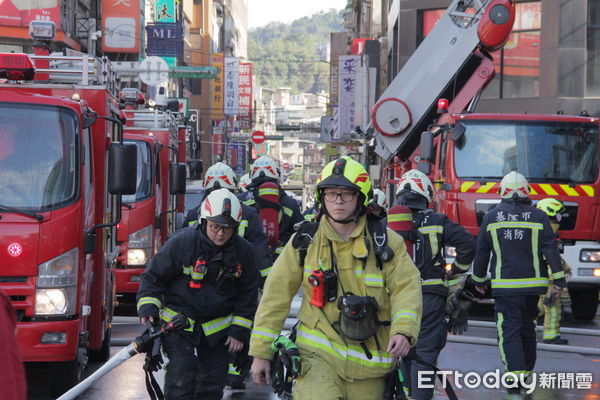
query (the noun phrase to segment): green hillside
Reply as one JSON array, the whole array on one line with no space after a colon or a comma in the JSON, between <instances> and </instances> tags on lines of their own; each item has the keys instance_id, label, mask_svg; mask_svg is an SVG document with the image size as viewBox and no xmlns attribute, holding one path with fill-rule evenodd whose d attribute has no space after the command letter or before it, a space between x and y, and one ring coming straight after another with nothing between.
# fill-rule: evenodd
<instances>
[{"instance_id":1,"label":"green hillside","mask_svg":"<svg viewBox=\"0 0 600 400\"><path fill-rule=\"evenodd\" d=\"M332 9L327 12L323 12L295 20L291 24L271 23L263 27L251 29L249 33L248 53L250 59L253 63L258 85L266 88L291 87L293 93L310 92L315 93L321 90L328 91L329 64L317 60L326 60L327 54L327 45L330 40L330 32L336 32L345 31L342 25L342 11Z\"/></svg>"}]
</instances>

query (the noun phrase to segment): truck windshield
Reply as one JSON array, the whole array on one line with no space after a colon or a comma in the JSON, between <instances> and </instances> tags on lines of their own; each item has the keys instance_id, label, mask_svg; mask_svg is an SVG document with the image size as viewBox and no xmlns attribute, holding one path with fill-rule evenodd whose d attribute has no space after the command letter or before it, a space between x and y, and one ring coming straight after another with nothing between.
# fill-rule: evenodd
<instances>
[{"instance_id":1,"label":"truck windshield","mask_svg":"<svg viewBox=\"0 0 600 400\"><path fill-rule=\"evenodd\" d=\"M458 177L463 179L498 180L513 170L520 172L532 182L592 183L596 180L598 173L598 126L593 124L585 124L569 122L540 122L488 121L465 121L466 132L455 144L455 166Z\"/></svg>"},{"instance_id":2,"label":"truck windshield","mask_svg":"<svg viewBox=\"0 0 600 400\"><path fill-rule=\"evenodd\" d=\"M79 156L77 141L78 118L74 112L65 108L49 106L26 104L0 103L0 204L10 207L32 211L44 211L64 206L75 200L78 194Z\"/></svg>"},{"instance_id":3,"label":"truck windshield","mask_svg":"<svg viewBox=\"0 0 600 400\"><path fill-rule=\"evenodd\" d=\"M132 203L140 201L149 197L152 193L152 177L151 154L151 150L150 146L147 142L135 140L127 140L124 142L136 144L137 150L137 186L136 193L132 195L127 195L123 196L123 202L128 203Z\"/></svg>"}]
</instances>

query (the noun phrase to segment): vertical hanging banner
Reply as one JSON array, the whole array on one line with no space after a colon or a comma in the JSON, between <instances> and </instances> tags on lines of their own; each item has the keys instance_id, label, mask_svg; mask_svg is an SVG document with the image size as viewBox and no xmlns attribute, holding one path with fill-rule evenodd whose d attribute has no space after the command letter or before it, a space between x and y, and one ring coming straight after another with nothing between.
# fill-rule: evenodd
<instances>
[{"instance_id":1,"label":"vertical hanging banner","mask_svg":"<svg viewBox=\"0 0 600 400\"><path fill-rule=\"evenodd\" d=\"M156 0L154 7L154 21L162 23L176 23L176 11L175 0ZM162 57L167 63L169 67L173 67L177 65L177 57Z\"/></svg>"},{"instance_id":2,"label":"vertical hanging banner","mask_svg":"<svg viewBox=\"0 0 600 400\"><path fill-rule=\"evenodd\" d=\"M141 13L139 0L104 0L102 3L102 51L109 52L132 53L140 53L140 31L140 19Z\"/></svg>"},{"instance_id":3,"label":"vertical hanging banner","mask_svg":"<svg viewBox=\"0 0 600 400\"><path fill-rule=\"evenodd\" d=\"M360 56L339 56L339 112L339 127L338 138L343 140L349 138L351 133L355 127L355 121L356 105L355 100L358 75L358 71L360 64Z\"/></svg>"},{"instance_id":4,"label":"vertical hanging banner","mask_svg":"<svg viewBox=\"0 0 600 400\"><path fill-rule=\"evenodd\" d=\"M239 77L239 63L238 59L231 57L225 57L225 83L224 102L225 100L224 109L225 115L238 115Z\"/></svg>"},{"instance_id":5,"label":"vertical hanging banner","mask_svg":"<svg viewBox=\"0 0 600 400\"><path fill-rule=\"evenodd\" d=\"M211 80L212 92L211 108L212 114L212 119L224 119L224 112L223 114L224 107L224 89L223 85L224 73L223 69L224 65L224 59L222 53L216 53L211 56L211 66L216 67L217 69L217 75L215 79Z\"/></svg>"},{"instance_id":6,"label":"vertical hanging banner","mask_svg":"<svg viewBox=\"0 0 600 400\"><path fill-rule=\"evenodd\" d=\"M244 129L248 130L252 129L252 78L253 68L252 63L239 63L239 115L238 120L240 129Z\"/></svg>"}]
</instances>

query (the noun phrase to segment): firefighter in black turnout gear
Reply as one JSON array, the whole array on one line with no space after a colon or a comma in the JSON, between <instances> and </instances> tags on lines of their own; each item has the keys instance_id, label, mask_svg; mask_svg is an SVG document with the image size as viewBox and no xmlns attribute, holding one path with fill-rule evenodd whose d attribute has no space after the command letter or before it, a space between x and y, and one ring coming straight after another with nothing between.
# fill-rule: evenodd
<instances>
[{"instance_id":1,"label":"firefighter in black turnout gear","mask_svg":"<svg viewBox=\"0 0 600 400\"><path fill-rule=\"evenodd\" d=\"M450 220L446 215L434 212L428 207L433 198L433 186L429 178L423 173L417 170L410 170L403 175L398 186L396 204L406 206L412 211L413 227L412 237L406 239L416 243L413 259L421 274L423 301L420 333L416 345L416 356L431 365L436 365L439 354L446 344L447 326L445 317L446 301L448 294L448 278L453 275L467 272L474 257L475 245L473 236L460 225ZM406 366L405 376L410 378L410 389L411 397L417 400L432 399L434 389L418 388L418 371L431 371L431 368L412 359ZM444 246L453 246L456 250L456 257L451 270L445 272ZM430 384L434 383L434 377L433 373L425 376L431 379Z\"/></svg>"},{"instance_id":2,"label":"firefighter in black turnout gear","mask_svg":"<svg viewBox=\"0 0 600 400\"><path fill-rule=\"evenodd\" d=\"M305 220L296 201L289 196L282 190L280 190L279 204L273 204L267 205L261 202L259 197L260 191L259 186L267 182L272 182L279 186L279 169L275 160L267 156L260 156L252 165L250 173L251 183L246 186L247 191L238 196L241 202L260 211L261 207L277 207L279 211L278 238L277 243L272 246L273 262L279 255L295 231L295 225ZM260 272L263 279L266 279L271 266L268 268L261 268Z\"/></svg>"},{"instance_id":3,"label":"firefighter in black turnout gear","mask_svg":"<svg viewBox=\"0 0 600 400\"><path fill-rule=\"evenodd\" d=\"M490 252L492 256L490 267L492 295L495 301L495 310L498 333L498 346L507 375L506 381L513 381L511 387L507 388L509 394L520 395L519 381L528 377L535 366L536 358L536 334L535 329L538 312L537 304L540 295L546 293L548 285L548 265L551 271L555 292L558 298L566 282L555 234L546 213L532 206L529 197L529 186L525 177L513 170L502 179L500 186L501 203L486 213L483 218L477 242L477 252L473 268L473 280L477 285L477 291L484 292L487 279Z\"/></svg>"},{"instance_id":4,"label":"firefighter in black turnout gear","mask_svg":"<svg viewBox=\"0 0 600 400\"><path fill-rule=\"evenodd\" d=\"M190 328L165 338L163 342L163 348L169 360L165 378L165 395L167 399L221 399L227 376L229 353L238 353L248 343L258 299L259 274L254 264L253 249L245 240L234 233L243 216L241 206L236 196L226 189L219 189L211 193L203 202L201 208L201 223L181 230L173 236L155 256L142 276L137 305L142 324L157 323L159 317L168 322L178 313L182 313L189 318Z\"/></svg>"}]
</instances>

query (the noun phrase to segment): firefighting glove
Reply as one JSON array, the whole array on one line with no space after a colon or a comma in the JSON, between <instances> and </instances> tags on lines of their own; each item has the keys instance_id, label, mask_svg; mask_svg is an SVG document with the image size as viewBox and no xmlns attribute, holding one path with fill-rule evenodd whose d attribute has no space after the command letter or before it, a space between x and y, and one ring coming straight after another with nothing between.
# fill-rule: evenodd
<instances>
[{"instance_id":1,"label":"firefighting glove","mask_svg":"<svg viewBox=\"0 0 600 400\"><path fill-rule=\"evenodd\" d=\"M145 362L143 368L146 371L151 372L155 372L162 368L162 364L164 363L161 352L162 338L156 338L152 345L151 351L146 353Z\"/></svg>"},{"instance_id":2,"label":"firefighting glove","mask_svg":"<svg viewBox=\"0 0 600 400\"><path fill-rule=\"evenodd\" d=\"M454 303L454 307L453 311L449 316L448 327L448 331L455 335L461 335L468 330L468 311L472 304L473 300L473 295L466 291L461 291L461 293L458 297Z\"/></svg>"}]
</instances>

